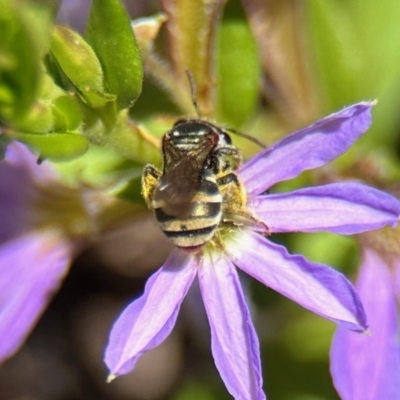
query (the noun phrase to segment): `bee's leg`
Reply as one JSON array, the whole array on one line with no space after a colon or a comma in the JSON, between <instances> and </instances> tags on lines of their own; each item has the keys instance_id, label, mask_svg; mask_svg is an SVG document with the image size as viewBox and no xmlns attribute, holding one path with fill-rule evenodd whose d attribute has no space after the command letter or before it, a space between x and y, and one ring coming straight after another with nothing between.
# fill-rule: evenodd
<instances>
[{"instance_id":1,"label":"bee's leg","mask_svg":"<svg viewBox=\"0 0 400 400\"><path fill-rule=\"evenodd\" d=\"M271 234L271 232L268 226L256 216L246 208L244 209L238 210L233 214L227 214L223 217L225 222L230 222L234 225L241 226L239 225L252 226L253 229L267 236Z\"/></svg>"},{"instance_id":2,"label":"bee's leg","mask_svg":"<svg viewBox=\"0 0 400 400\"><path fill-rule=\"evenodd\" d=\"M224 222L229 222L234 225L239 226L251 226L254 230L259 232L266 236L270 235L271 232L267 224L262 221L250 211L246 208L243 209L237 210L236 209L235 213L229 214L224 215Z\"/></svg>"},{"instance_id":3,"label":"bee's leg","mask_svg":"<svg viewBox=\"0 0 400 400\"><path fill-rule=\"evenodd\" d=\"M232 221L235 223L243 225L249 225L253 226L253 229L267 236L271 234L271 232L267 224L262 221L247 209L243 210L232 217Z\"/></svg>"},{"instance_id":4,"label":"bee's leg","mask_svg":"<svg viewBox=\"0 0 400 400\"><path fill-rule=\"evenodd\" d=\"M150 209L152 209L151 202L152 204L153 193L156 185L161 176L161 174L153 165L147 164L144 169L141 182L141 191L147 206Z\"/></svg>"},{"instance_id":5,"label":"bee's leg","mask_svg":"<svg viewBox=\"0 0 400 400\"><path fill-rule=\"evenodd\" d=\"M233 165L228 164L226 167L222 166L222 171L235 170L241 165L243 160L241 152L237 147L229 145L226 146L222 147L221 147L216 150L217 156L221 158L226 157L231 157L233 161Z\"/></svg>"},{"instance_id":6,"label":"bee's leg","mask_svg":"<svg viewBox=\"0 0 400 400\"><path fill-rule=\"evenodd\" d=\"M230 214L236 213L238 211L246 208L246 204L247 200L245 191L236 174L231 172L217 178L217 183L220 191L223 197L223 212Z\"/></svg>"},{"instance_id":7,"label":"bee's leg","mask_svg":"<svg viewBox=\"0 0 400 400\"><path fill-rule=\"evenodd\" d=\"M254 215L247 207L247 200L245 191L236 174L234 173L229 173L217 179L218 184L222 195L223 195L223 218L225 222L229 221L237 225L254 225L260 228L264 234L269 235L270 231L267 225Z\"/></svg>"}]
</instances>

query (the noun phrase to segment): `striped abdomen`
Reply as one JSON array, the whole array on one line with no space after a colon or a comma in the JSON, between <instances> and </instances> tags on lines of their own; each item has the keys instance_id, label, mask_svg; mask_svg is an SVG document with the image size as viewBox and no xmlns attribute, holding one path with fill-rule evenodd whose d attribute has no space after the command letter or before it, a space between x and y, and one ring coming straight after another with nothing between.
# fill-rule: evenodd
<instances>
[{"instance_id":1,"label":"striped abdomen","mask_svg":"<svg viewBox=\"0 0 400 400\"><path fill-rule=\"evenodd\" d=\"M221 220L222 210L222 197L215 179L213 176L209 176L200 182L197 190L189 199L184 196L167 199L157 200L158 196L154 196L152 204L156 218L162 230L165 234L175 245L188 251L194 251L203 245L212 238Z\"/></svg>"}]
</instances>

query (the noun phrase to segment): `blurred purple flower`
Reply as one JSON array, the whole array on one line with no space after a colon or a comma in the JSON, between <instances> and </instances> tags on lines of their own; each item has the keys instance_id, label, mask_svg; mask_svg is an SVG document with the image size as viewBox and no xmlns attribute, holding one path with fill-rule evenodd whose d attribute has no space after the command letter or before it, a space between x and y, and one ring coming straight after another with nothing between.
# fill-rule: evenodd
<instances>
[{"instance_id":1,"label":"blurred purple flower","mask_svg":"<svg viewBox=\"0 0 400 400\"><path fill-rule=\"evenodd\" d=\"M173 329L181 304L193 281L197 276L210 324L212 351L216 365L229 392L235 399L264 399L258 341L237 274L236 266L266 285L297 302L306 308L347 328L362 331L367 328L365 315L359 299L352 285L342 274L324 265L313 263L298 255L290 255L285 248L274 243L248 227L239 229L225 243L224 251L207 247L201 255L191 255L175 249L164 265L147 282L144 294L125 309L113 327L105 355L105 361L110 371L110 379L129 372L142 354L160 344ZM352 234L378 228L387 224L396 225L400 211L400 205L395 198L385 193L358 183L339 183L303 189L284 194L262 194L275 183L295 177L303 171L321 166L345 152L359 136L367 130L371 122L371 103L360 103L332 115L284 139L273 147L262 152L245 164L238 173L247 191L249 209L265 223L272 232L307 231L329 231L342 234Z\"/></svg>"},{"instance_id":2,"label":"blurred purple flower","mask_svg":"<svg viewBox=\"0 0 400 400\"><path fill-rule=\"evenodd\" d=\"M45 163L37 165L35 156L21 143L12 143L7 148L4 160L0 162L0 304L0 362L12 355L25 340L49 301L52 293L56 290L68 267L72 256L72 245L63 235L57 224L57 219L53 219L53 224L46 220L50 216L49 211L51 201L40 211L40 191L46 187L57 187L56 173Z\"/></svg>"},{"instance_id":3,"label":"blurred purple flower","mask_svg":"<svg viewBox=\"0 0 400 400\"><path fill-rule=\"evenodd\" d=\"M388 254L384 255L369 246L363 246L363 258L356 287L364 305L370 328L370 335L356 335L339 327L334 337L331 352L331 371L335 387L343 400L400 400L400 351L398 313L398 305L396 305L396 294L400 300L400 288L399 284L400 270L400 254Z\"/></svg>"}]
</instances>

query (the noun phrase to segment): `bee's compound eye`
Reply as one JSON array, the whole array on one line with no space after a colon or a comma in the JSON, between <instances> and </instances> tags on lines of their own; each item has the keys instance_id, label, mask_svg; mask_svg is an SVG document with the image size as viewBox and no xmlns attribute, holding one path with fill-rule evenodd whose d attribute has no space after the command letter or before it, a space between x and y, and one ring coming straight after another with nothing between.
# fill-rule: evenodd
<instances>
[{"instance_id":1,"label":"bee's compound eye","mask_svg":"<svg viewBox=\"0 0 400 400\"><path fill-rule=\"evenodd\" d=\"M187 120L185 119L180 119L178 120L174 123L173 128L174 128L182 124L187 122Z\"/></svg>"},{"instance_id":2,"label":"bee's compound eye","mask_svg":"<svg viewBox=\"0 0 400 400\"><path fill-rule=\"evenodd\" d=\"M231 145L232 143L231 137L226 133L225 132L221 132L220 135L220 144L225 145Z\"/></svg>"}]
</instances>

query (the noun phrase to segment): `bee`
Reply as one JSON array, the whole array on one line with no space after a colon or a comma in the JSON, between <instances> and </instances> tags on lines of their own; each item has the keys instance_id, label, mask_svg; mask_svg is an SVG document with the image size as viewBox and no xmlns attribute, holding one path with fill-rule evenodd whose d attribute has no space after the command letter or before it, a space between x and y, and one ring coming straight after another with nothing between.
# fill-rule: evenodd
<instances>
[{"instance_id":1,"label":"bee","mask_svg":"<svg viewBox=\"0 0 400 400\"><path fill-rule=\"evenodd\" d=\"M163 167L162 173L151 165L146 165L142 178L142 193L149 209L153 210L157 221L165 235L178 247L188 252L197 252L207 243L216 239L218 230L222 225L238 221L238 217L256 221L256 218L246 209L246 193L237 176L236 172L242 162L242 155L239 149L233 145L227 130L200 118L178 120L171 129L163 136L162 143Z\"/></svg>"}]
</instances>

